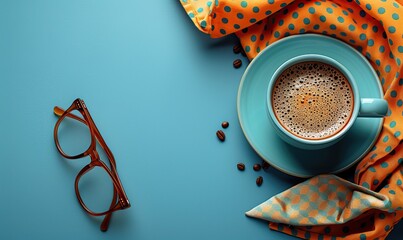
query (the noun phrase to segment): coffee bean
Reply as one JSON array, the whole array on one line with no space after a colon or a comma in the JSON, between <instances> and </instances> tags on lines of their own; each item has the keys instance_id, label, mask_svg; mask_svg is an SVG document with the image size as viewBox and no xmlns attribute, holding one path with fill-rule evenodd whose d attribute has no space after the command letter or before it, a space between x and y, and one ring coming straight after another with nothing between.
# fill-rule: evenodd
<instances>
[{"instance_id":1,"label":"coffee bean","mask_svg":"<svg viewBox=\"0 0 403 240\"><path fill-rule=\"evenodd\" d=\"M233 51L235 54L241 53L242 49L243 50L241 45L240 44L236 44L235 46L234 44Z\"/></svg>"},{"instance_id":2,"label":"coffee bean","mask_svg":"<svg viewBox=\"0 0 403 240\"><path fill-rule=\"evenodd\" d=\"M245 170L245 165L242 163L238 163L237 166L238 170L243 171Z\"/></svg>"},{"instance_id":3,"label":"coffee bean","mask_svg":"<svg viewBox=\"0 0 403 240\"><path fill-rule=\"evenodd\" d=\"M229 124L227 121L223 121L225 122L222 122L221 126L224 128L226 128L230 125Z\"/></svg>"},{"instance_id":4,"label":"coffee bean","mask_svg":"<svg viewBox=\"0 0 403 240\"><path fill-rule=\"evenodd\" d=\"M259 171L261 169L261 165L259 164L254 164L253 168L255 171Z\"/></svg>"},{"instance_id":5,"label":"coffee bean","mask_svg":"<svg viewBox=\"0 0 403 240\"><path fill-rule=\"evenodd\" d=\"M225 140L225 134L222 130L218 130L216 133L217 136L220 141L224 142Z\"/></svg>"},{"instance_id":6,"label":"coffee bean","mask_svg":"<svg viewBox=\"0 0 403 240\"><path fill-rule=\"evenodd\" d=\"M242 61L240 59L236 59L235 61L234 59L233 66L235 68L240 68L242 65Z\"/></svg>"},{"instance_id":7,"label":"coffee bean","mask_svg":"<svg viewBox=\"0 0 403 240\"><path fill-rule=\"evenodd\" d=\"M261 186L263 182L263 178L264 177L260 176L256 179L256 182L257 186Z\"/></svg>"},{"instance_id":8,"label":"coffee bean","mask_svg":"<svg viewBox=\"0 0 403 240\"><path fill-rule=\"evenodd\" d=\"M270 164L265 161L262 161L262 167L265 171L266 170L270 167Z\"/></svg>"}]
</instances>

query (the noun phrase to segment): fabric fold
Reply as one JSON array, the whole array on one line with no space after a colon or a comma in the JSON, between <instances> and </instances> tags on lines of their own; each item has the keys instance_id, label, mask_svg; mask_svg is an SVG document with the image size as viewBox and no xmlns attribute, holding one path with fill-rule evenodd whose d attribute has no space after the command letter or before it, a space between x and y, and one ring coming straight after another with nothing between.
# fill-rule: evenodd
<instances>
[{"instance_id":1,"label":"fabric fold","mask_svg":"<svg viewBox=\"0 0 403 240\"><path fill-rule=\"evenodd\" d=\"M297 226L314 226L318 224L344 224L371 209L376 209L387 212L395 212L391 204L389 198L384 195L375 192L358 185L349 182L334 175L319 175L295 186L273 197L256 207L246 213L247 216L259 218L267 221L280 223Z\"/></svg>"}]
</instances>

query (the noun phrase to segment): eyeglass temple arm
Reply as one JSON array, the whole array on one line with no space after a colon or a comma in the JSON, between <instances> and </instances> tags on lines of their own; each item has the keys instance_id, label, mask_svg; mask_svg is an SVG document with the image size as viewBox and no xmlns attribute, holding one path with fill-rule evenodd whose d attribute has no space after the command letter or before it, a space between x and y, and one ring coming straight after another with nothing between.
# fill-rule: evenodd
<instances>
[{"instance_id":1,"label":"eyeglass temple arm","mask_svg":"<svg viewBox=\"0 0 403 240\"><path fill-rule=\"evenodd\" d=\"M67 116L74 119L79 121L87 125L89 124L83 119L82 118L71 113L67 113ZM60 117L65 113L65 110L57 106L55 106L54 109L54 114Z\"/></svg>"},{"instance_id":2,"label":"eyeglass temple arm","mask_svg":"<svg viewBox=\"0 0 403 240\"><path fill-rule=\"evenodd\" d=\"M100 230L104 232L108 230L109 224L112 214L112 212L111 212L107 214L106 214L100 226ZM113 199L109 208L112 209L116 203L119 200L116 188L114 188L113 191Z\"/></svg>"}]
</instances>

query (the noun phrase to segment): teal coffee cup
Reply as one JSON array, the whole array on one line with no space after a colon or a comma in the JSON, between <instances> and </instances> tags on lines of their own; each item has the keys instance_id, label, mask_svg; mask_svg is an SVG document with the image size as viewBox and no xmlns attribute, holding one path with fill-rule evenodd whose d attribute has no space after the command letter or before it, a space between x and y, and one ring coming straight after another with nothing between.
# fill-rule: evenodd
<instances>
[{"instance_id":1,"label":"teal coffee cup","mask_svg":"<svg viewBox=\"0 0 403 240\"><path fill-rule=\"evenodd\" d=\"M267 113L271 123L281 139L296 147L309 150L321 149L336 143L342 139L352 126L358 117L373 117L380 118L386 116L388 109L388 104L384 99L372 98L361 98L356 82L348 68L335 60L326 56L315 54L308 54L298 56L288 60L279 67L270 78L267 93Z\"/></svg>"}]
</instances>

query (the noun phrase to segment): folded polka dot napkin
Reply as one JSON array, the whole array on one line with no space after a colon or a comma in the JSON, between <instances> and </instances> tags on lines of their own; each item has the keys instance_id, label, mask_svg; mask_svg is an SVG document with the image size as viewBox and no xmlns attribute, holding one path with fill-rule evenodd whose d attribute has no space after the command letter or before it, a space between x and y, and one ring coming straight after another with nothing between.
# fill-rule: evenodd
<instances>
[{"instance_id":1,"label":"folded polka dot napkin","mask_svg":"<svg viewBox=\"0 0 403 240\"><path fill-rule=\"evenodd\" d=\"M360 52L368 59L375 70L383 87L384 97L388 102L390 111L385 119L382 131L373 149L358 165L355 174L355 184L333 175L320 175L305 181L271 198L246 213L248 216L268 220L270 228L305 239L384 239L403 216L403 89L402 63L403 57L403 0L223 0L179 0L198 29L214 38L218 38L233 33L238 37L249 59L252 59L267 46L282 38L292 35L308 33L316 33L330 36L348 43Z\"/></svg>"}]
</instances>

